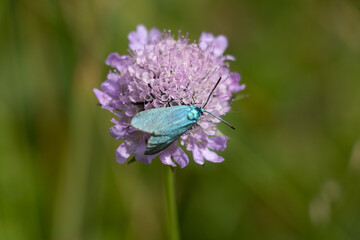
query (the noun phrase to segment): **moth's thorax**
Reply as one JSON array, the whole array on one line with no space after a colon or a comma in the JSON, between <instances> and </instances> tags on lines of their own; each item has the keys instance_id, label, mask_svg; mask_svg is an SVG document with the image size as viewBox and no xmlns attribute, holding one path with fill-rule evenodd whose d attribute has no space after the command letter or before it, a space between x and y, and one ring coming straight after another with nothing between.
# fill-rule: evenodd
<instances>
[{"instance_id":1,"label":"moth's thorax","mask_svg":"<svg viewBox=\"0 0 360 240\"><path fill-rule=\"evenodd\" d=\"M197 121L201 118L200 117L203 113L204 109L202 108L197 107L193 106L191 106L191 109L188 114L187 117L189 120L193 120Z\"/></svg>"}]
</instances>

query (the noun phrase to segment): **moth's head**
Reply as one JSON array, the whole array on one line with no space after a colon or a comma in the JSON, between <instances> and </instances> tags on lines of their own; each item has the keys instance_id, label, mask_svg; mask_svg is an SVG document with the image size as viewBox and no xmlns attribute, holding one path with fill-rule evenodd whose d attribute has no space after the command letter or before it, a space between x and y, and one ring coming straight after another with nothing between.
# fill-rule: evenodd
<instances>
[{"instance_id":1,"label":"moth's head","mask_svg":"<svg viewBox=\"0 0 360 240\"><path fill-rule=\"evenodd\" d=\"M193 120L197 121L201 118L200 117L203 113L204 109L200 107L191 106L191 108L188 114L188 116L187 116L189 120Z\"/></svg>"}]
</instances>

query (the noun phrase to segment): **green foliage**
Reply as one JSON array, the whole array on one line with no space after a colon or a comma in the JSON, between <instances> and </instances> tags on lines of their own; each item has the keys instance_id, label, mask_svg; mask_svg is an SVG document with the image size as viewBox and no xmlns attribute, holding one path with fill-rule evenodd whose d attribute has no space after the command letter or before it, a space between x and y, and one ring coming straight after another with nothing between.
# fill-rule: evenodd
<instances>
[{"instance_id":1,"label":"green foliage","mask_svg":"<svg viewBox=\"0 0 360 240\"><path fill-rule=\"evenodd\" d=\"M190 38L197 39L202 31L226 35L229 40L228 54L235 56L237 60L230 63L231 70L240 72L247 89L235 99L231 111L225 118L237 128L236 132L220 124L221 131L230 138L224 155L226 162L219 164L206 163L205 168L192 163L184 169L176 169L178 212L182 239L357 239L360 234L360 110L360 11L356 1L339 0L321 1L235 1L146 0L123 1L106 0L46 1L7 0L0 5L0 88L0 239L165 239L167 227L160 164L156 159L150 166L137 163L120 165L115 162L115 150L120 143L108 134L110 114L100 108L92 91L104 80L109 69L104 63L106 56L111 52L127 53L127 34L142 23L149 27L166 28L190 33Z\"/></svg>"}]
</instances>

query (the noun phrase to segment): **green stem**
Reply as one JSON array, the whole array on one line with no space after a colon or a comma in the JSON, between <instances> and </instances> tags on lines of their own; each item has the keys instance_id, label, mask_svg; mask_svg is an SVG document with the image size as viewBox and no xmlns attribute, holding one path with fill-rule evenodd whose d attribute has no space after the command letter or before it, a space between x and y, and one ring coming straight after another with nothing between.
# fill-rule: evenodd
<instances>
[{"instance_id":1,"label":"green stem","mask_svg":"<svg viewBox=\"0 0 360 240\"><path fill-rule=\"evenodd\" d=\"M164 180L165 188L166 202L167 208L168 224L169 232L168 230L169 238L171 240L179 240L180 238L178 224L178 219L176 205L175 191L174 180L174 174L170 166L165 166L164 170Z\"/></svg>"}]
</instances>

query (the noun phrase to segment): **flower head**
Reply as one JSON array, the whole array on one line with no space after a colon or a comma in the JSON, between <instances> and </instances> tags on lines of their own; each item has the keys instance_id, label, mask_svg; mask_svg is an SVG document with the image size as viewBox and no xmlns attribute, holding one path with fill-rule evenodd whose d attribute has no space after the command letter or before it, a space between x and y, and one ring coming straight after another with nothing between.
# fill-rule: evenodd
<instances>
[{"instance_id":1,"label":"flower head","mask_svg":"<svg viewBox=\"0 0 360 240\"><path fill-rule=\"evenodd\" d=\"M239 85L240 79L239 73L229 71L227 60L234 60L233 56L223 54L228 45L226 37L221 35L216 37L208 33L202 33L198 44L195 42L191 43L187 37L180 34L177 38L173 37L170 31L162 33L154 28L149 31L143 26L139 25L136 30L128 35L129 40L130 54L121 56L117 53L110 54L105 63L115 69L110 71L106 80L101 85L101 90L93 89L102 107L114 113L117 118L110 120L115 124L110 129L110 133L114 138L124 140L116 152L116 158L119 163L124 163L133 153L136 160L148 164L158 155L161 162L168 165L184 167L189 163L189 159L185 152L178 146L178 142L185 147L187 151L191 151L195 162L199 164L204 164L205 159L212 162L222 162L224 159L213 151L224 151L228 138L224 136L216 136L217 132L216 126L219 121L210 115L203 114L199 121L189 130L180 136L180 141L175 141L172 145L155 155L144 155L147 140L151 136L134 128L129 124L134 115L141 111L156 108L169 107L179 105L188 105L203 106L218 79L223 78L206 106L206 110L218 116L223 115L231 109L229 103L233 93L243 90L245 85Z\"/></svg>"}]
</instances>

